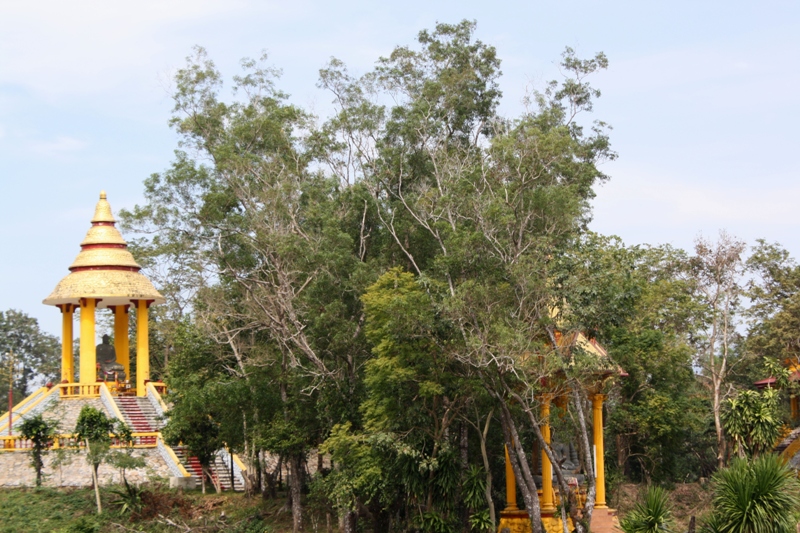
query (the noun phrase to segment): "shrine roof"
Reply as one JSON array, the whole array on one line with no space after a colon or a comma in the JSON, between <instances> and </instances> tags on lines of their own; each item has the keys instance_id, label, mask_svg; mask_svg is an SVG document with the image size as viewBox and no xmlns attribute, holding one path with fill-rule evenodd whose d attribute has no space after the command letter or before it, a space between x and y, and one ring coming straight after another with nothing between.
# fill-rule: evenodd
<instances>
[{"instance_id":1,"label":"shrine roof","mask_svg":"<svg viewBox=\"0 0 800 533\"><path fill-rule=\"evenodd\" d=\"M133 300L148 300L156 304L165 302L164 298L144 275L140 273L141 268L127 248L127 243L115 226L116 222L104 190L96 206L94 215L91 221L92 225L81 243L81 250L69 268L70 274L61 280L53 292L42 302L48 305L77 304L81 298L96 298L100 300L98 307L129 304Z\"/></svg>"}]
</instances>

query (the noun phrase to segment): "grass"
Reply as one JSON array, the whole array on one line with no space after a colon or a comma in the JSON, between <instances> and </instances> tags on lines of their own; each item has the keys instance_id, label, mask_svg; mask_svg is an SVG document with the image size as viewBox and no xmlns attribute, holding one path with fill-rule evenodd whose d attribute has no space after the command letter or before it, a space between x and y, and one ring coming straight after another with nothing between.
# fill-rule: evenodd
<instances>
[{"instance_id":1,"label":"grass","mask_svg":"<svg viewBox=\"0 0 800 533\"><path fill-rule=\"evenodd\" d=\"M291 517L289 513L280 513L284 500L263 501L259 498L246 498L241 494L202 494L195 492L182 493L160 487L150 488L150 498L139 515L121 514L110 503L117 497L105 489L103 493L104 514L97 516L93 491L89 489L0 489L0 533L80 533L133 532L150 533L173 532L197 528L205 532L260 533L283 533L291 530Z\"/></svg>"}]
</instances>

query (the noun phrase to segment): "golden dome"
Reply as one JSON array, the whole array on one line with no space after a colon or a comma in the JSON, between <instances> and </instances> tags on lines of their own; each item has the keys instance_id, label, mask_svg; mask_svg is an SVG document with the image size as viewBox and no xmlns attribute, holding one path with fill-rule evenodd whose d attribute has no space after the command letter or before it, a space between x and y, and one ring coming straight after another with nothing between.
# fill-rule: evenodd
<instances>
[{"instance_id":1,"label":"golden dome","mask_svg":"<svg viewBox=\"0 0 800 533\"><path fill-rule=\"evenodd\" d=\"M81 298L99 298L98 307L129 304L133 300L149 300L156 304L164 303L165 299L145 276L139 272L141 268L127 249L127 244L115 226L115 220L110 206L103 191L97 204L90 228L81 244L81 250L69 269L71 273L61 280L51 295L42 302L49 305L77 304Z\"/></svg>"}]
</instances>

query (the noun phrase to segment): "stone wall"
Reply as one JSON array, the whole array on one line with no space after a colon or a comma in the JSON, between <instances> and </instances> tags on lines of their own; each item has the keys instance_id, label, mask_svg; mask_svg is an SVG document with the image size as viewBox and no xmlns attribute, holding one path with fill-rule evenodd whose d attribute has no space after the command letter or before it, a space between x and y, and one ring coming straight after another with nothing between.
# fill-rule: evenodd
<instances>
[{"instance_id":1,"label":"stone wall","mask_svg":"<svg viewBox=\"0 0 800 533\"><path fill-rule=\"evenodd\" d=\"M72 487L91 486L92 478L90 465L86 462L86 452L64 451L64 464L52 466L58 455L51 451L44 459L46 478L43 485L53 487ZM30 455L25 452L0 452L0 487L35 486L35 471L30 465ZM168 479L172 474L163 459L155 448L135 449L134 455L145 459L146 464L145 468L126 470L126 476L129 482L139 484L158 478ZM120 470L103 463L99 470L100 485L121 484Z\"/></svg>"},{"instance_id":2,"label":"stone wall","mask_svg":"<svg viewBox=\"0 0 800 533\"><path fill-rule=\"evenodd\" d=\"M97 409L104 413L111 418L115 416L107 410L99 398L58 398L57 400L47 404L42 415L47 420L56 420L58 423L58 432L62 434L73 434L79 413L85 404ZM21 423L15 416L12 430L14 434L18 434L18 424ZM34 411L42 412L42 409L34 409ZM23 419L29 415L24 415ZM34 412L30 414L38 414Z\"/></svg>"}]
</instances>

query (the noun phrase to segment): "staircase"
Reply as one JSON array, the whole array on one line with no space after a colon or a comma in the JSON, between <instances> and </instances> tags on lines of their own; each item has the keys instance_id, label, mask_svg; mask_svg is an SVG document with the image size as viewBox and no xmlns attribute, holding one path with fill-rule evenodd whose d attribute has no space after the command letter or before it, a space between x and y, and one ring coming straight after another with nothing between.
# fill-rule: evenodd
<instances>
[{"instance_id":1,"label":"staircase","mask_svg":"<svg viewBox=\"0 0 800 533\"><path fill-rule=\"evenodd\" d=\"M778 443L778 445L773 450L779 454L781 454L800 437L800 426L792 431ZM786 459L791 459L790 457Z\"/></svg>"},{"instance_id":2,"label":"staircase","mask_svg":"<svg viewBox=\"0 0 800 533\"><path fill-rule=\"evenodd\" d=\"M202 468L198 458L191 456L187 456L187 449L183 446L175 446L172 449L183 466L191 475L199 480L202 475ZM214 461L211 465L212 476L219 480L223 490L230 490L230 465L226 465L219 456L215 456ZM234 485L233 490L240 491L244 490L242 481L238 476L234 476Z\"/></svg>"},{"instance_id":3,"label":"staircase","mask_svg":"<svg viewBox=\"0 0 800 533\"><path fill-rule=\"evenodd\" d=\"M133 432L155 432L159 430L161 425L157 413L150 402L147 398L128 396L115 396L114 400L124 417L127 424L132 428ZM146 437L142 439L142 443L155 443L157 437Z\"/></svg>"}]
</instances>

